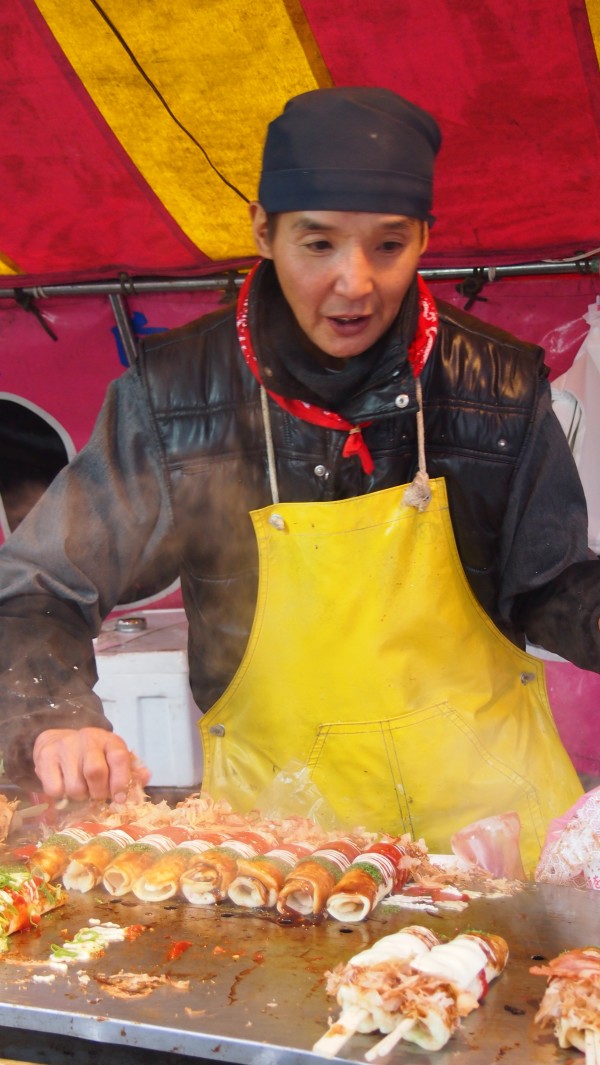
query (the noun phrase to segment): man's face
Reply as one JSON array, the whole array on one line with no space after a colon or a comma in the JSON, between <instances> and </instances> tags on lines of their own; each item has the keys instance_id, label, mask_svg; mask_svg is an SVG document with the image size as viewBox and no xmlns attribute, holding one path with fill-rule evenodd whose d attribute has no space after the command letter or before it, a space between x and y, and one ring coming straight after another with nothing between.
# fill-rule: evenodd
<instances>
[{"instance_id":1,"label":"man's face","mask_svg":"<svg viewBox=\"0 0 600 1065\"><path fill-rule=\"evenodd\" d=\"M285 212L278 216L275 231L269 235L267 216L261 204L253 203L250 209L257 249L263 257L272 259L281 288L300 326L308 338L323 352L335 359L347 359L364 352L387 330L395 318L416 271L420 257L427 246L428 228L425 222L399 215L330 211Z\"/></svg>"}]
</instances>

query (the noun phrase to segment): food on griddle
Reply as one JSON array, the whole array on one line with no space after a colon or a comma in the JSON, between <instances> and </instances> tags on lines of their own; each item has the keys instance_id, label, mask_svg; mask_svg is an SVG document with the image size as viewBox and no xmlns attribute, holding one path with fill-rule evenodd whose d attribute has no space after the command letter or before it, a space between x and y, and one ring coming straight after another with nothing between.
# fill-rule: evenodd
<instances>
[{"instance_id":1,"label":"food on griddle","mask_svg":"<svg viewBox=\"0 0 600 1065\"><path fill-rule=\"evenodd\" d=\"M226 898L231 884L237 873L238 861L242 858L252 858L273 848L278 842L274 833L266 831L238 832L235 837L223 845L204 852L197 863L182 875L180 882L180 891L187 900L194 905L212 905Z\"/></svg>"},{"instance_id":2,"label":"food on griddle","mask_svg":"<svg viewBox=\"0 0 600 1065\"><path fill-rule=\"evenodd\" d=\"M301 858L308 856L314 849L312 844L294 843L285 843L261 855L257 855L251 858L239 858L237 865L237 873L228 890L229 897L234 903L243 907L274 907L286 877L291 872Z\"/></svg>"},{"instance_id":3,"label":"food on griddle","mask_svg":"<svg viewBox=\"0 0 600 1065\"><path fill-rule=\"evenodd\" d=\"M133 885L133 894L142 901L163 901L177 894L182 875L194 866L205 852L225 843L230 837L227 831L202 833L198 838L190 839L167 853L160 856L147 868Z\"/></svg>"},{"instance_id":4,"label":"food on griddle","mask_svg":"<svg viewBox=\"0 0 600 1065\"><path fill-rule=\"evenodd\" d=\"M106 890L115 897L122 897L131 891L134 884L159 855L174 848L190 837L190 833L187 829L176 827L165 827L158 831L144 836L138 841L125 847L112 861L105 870L102 881Z\"/></svg>"},{"instance_id":5,"label":"food on griddle","mask_svg":"<svg viewBox=\"0 0 600 1065\"><path fill-rule=\"evenodd\" d=\"M548 983L537 1013L533 1021L542 1028L553 1026L554 1034L561 1048L575 1047L586 1054L586 1065L600 1065L600 947L589 946L565 951L546 964L530 967L531 974L548 976Z\"/></svg>"},{"instance_id":6,"label":"food on griddle","mask_svg":"<svg viewBox=\"0 0 600 1065\"><path fill-rule=\"evenodd\" d=\"M60 885L47 884L42 877L34 877L26 864L10 864L0 866L0 953L8 948L7 938L15 932L37 926L42 915L56 908L65 902L66 894Z\"/></svg>"},{"instance_id":7,"label":"food on griddle","mask_svg":"<svg viewBox=\"0 0 600 1065\"><path fill-rule=\"evenodd\" d=\"M73 852L102 831L104 826L98 822L82 822L78 824L64 828L58 832L54 833L41 842L29 860L31 872L34 876L41 876L47 881L52 881L61 877L68 865Z\"/></svg>"},{"instance_id":8,"label":"food on griddle","mask_svg":"<svg viewBox=\"0 0 600 1065\"><path fill-rule=\"evenodd\" d=\"M351 837L345 837L329 842L326 846L315 851L309 857L301 859L286 879L277 900L277 909L281 914L296 913L303 915L318 915L324 912L328 900L334 887L360 852L361 846Z\"/></svg>"},{"instance_id":9,"label":"food on griddle","mask_svg":"<svg viewBox=\"0 0 600 1065\"><path fill-rule=\"evenodd\" d=\"M15 800L9 801L6 795L0 793L0 842L4 841L8 835L16 807L19 805L19 800Z\"/></svg>"},{"instance_id":10,"label":"food on griddle","mask_svg":"<svg viewBox=\"0 0 600 1065\"><path fill-rule=\"evenodd\" d=\"M355 1032L370 1032L377 1029L380 1020L384 1023L383 1016L385 1008L387 985L397 981L399 974L406 971L409 962L417 956L430 950L441 942L436 934L427 928L419 925L406 926L399 932L382 937L368 948L358 953L332 971L327 973L327 992L335 997L341 1009L339 1017L313 1047L314 1051L328 1057L335 1056Z\"/></svg>"},{"instance_id":11,"label":"food on griddle","mask_svg":"<svg viewBox=\"0 0 600 1065\"><path fill-rule=\"evenodd\" d=\"M372 844L368 849L357 856L330 893L326 908L329 915L340 921L355 922L363 920L385 896L402 888L410 874L408 866L403 864L411 837L404 836L396 839L384 840Z\"/></svg>"},{"instance_id":12,"label":"food on griddle","mask_svg":"<svg viewBox=\"0 0 600 1065\"><path fill-rule=\"evenodd\" d=\"M354 1032L383 1032L385 1037L365 1054L368 1061L387 1054L401 1038L430 1050L437 1050L444 1046L464 1016L468 1015L485 995L490 982L503 971L508 957L508 946L501 937L477 932L462 933L446 944L422 938L423 929L405 929L415 944L398 939L399 949L394 953L395 944L383 941L384 952L380 961L376 944L373 952L363 952L328 975L327 989L343 1008L341 1018L313 1049L332 1057Z\"/></svg>"},{"instance_id":13,"label":"food on griddle","mask_svg":"<svg viewBox=\"0 0 600 1065\"><path fill-rule=\"evenodd\" d=\"M62 878L66 889L87 892L101 882L104 871L119 852L148 833L147 828L137 825L123 825L118 828L104 830L77 849L72 853Z\"/></svg>"}]
</instances>

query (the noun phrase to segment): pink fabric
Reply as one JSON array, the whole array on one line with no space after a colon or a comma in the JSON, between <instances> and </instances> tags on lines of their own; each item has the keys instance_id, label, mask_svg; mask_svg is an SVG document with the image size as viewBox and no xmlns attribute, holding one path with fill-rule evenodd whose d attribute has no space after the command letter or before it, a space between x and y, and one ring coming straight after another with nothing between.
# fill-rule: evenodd
<instances>
[{"instance_id":1,"label":"pink fabric","mask_svg":"<svg viewBox=\"0 0 600 1065\"><path fill-rule=\"evenodd\" d=\"M582 670L570 663L549 661L546 665L546 678L549 701L559 733L577 771L593 778L600 777L600 728L598 715L600 708L600 674Z\"/></svg>"}]
</instances>

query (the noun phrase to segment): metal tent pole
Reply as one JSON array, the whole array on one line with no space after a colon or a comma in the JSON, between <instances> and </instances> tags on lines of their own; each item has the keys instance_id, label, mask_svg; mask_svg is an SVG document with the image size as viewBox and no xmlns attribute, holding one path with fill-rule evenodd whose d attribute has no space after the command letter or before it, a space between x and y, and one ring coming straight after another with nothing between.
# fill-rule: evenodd
<instances>
[{"instance_id":1,"label":"metal tent pole","mask_svg":"<svg viewBox=\"0 0 600 1065\"><path fill-rule=\"evenodd\" d=\"M115 280L88 281L68 283L51 283L46 285L5 288L0 288L0 299L15 299L15 293L20 292L35 299L79 295L134 295L151 292L211 290L231 289L243 282L244 272L238 271L199 277L171 278L135 278L124 275ZM465 266L423 268L420 272L426 280L444 280L476 278L487 283L510 277L569 275L600 275L600 258L583 258L568 261L546 261L500 266L481 267Z\"/></svg>"}]
</instances>

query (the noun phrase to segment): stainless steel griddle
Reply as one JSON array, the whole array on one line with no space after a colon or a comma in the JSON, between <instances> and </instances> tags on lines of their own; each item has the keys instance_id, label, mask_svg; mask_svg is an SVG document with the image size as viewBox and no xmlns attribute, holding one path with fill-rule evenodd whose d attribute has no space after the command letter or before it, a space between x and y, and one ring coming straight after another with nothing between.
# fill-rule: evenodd
<instances>
[{"instance_id":1,"label":"stainless steel griddle","mask_svg":"<svg viewBox=\"0 0 600 1065\"><path fill-rule=\"evenodd\" d=\"M317 924L281 924L272 912L258 914L223 903L212 908L194 908L176 901L156 905L110 899L102 890L86 895L71 894L65 906L43 918L40 931L14 934L9 953L0 959L0 1026L40 1033L41 1042L54 1032L104 1045L104 1059L110 1061L110 1048L139 1047L152 1051L255 1065L307 1065L320 1059L310 1050L338 1009L325 993L324 972L381 937L412 923L425 924L448 938L471 927L500 934L508 940L511 954L506 972L494 982L482 1007L465 1020L444 1049L434 1054L401 1042L389 1059L401 1065L450 1065L459 1061L465 1065L533 1065L583 1059L576 1051L561 1051L550 1034L540 1035L531 1024L546 981L529 973L533 958L550 958L563 949L600 943L600 898L597 893L542 885L529 887L511 898L473 900L464 912L433 916L380 906L369 920L357 925L343 925L329 919ZM71 963L67 975L57 974L52 984L33 982L33 974L47 975L50 946L84 926L91 917L126 925L139 923L148 927L136 940L110 945L103 957L84 963ZM170 975L190 982L187 990L162 985L144 998L124 1000L113 996L95 980L98 974L114 974L120 971ZM354 1036L337 1060L360 1063L377 1036ZM192 946L175 961L167 961L169 950L179 940L191 940ZM91 977L87 986L79 982L82 971Z\"/></svg>"}]
</instances>

